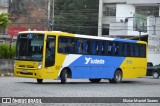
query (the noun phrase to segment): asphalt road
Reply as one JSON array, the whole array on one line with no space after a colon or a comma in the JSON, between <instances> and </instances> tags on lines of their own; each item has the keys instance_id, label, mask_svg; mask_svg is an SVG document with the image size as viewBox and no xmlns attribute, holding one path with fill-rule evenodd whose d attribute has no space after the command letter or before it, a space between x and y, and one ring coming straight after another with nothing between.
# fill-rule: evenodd
<instances>
[{"instance_id":1,"label":"asphalt road","mask_svg":"<svg viewBox=\"0 0 160 106\"><path fill-rule=\"evenodd\" d=\"M122 83L118 84L112 84L107 80L103 80L99 83L92 83L88 81L90 80L84 79L79 80L69 79L67 83L68 84L60 84L60 80L44 80L43 84L37 84L36 79L25 78L11 77L0 77L0 97L160 97L160 79L154 79L151 77L147 77L131 79L123 79ZM159 104L156 105L159 106Z\"/></svg>"},{"instance_id":2,"label":"asphalt road","mask_svg":"<svg viewBox=\"0 0 160 106\"><path fill-rule=\"evenodd\" d=\"M18 97L45 97L160 97L160 79L153 79L152 77L148 77L132 79L123 79L122 83L118 84L112 84L107 81L109 80L103 80L99 83L94 83L88 82L90 81L86 79L82 80L76 80L72 79L68 80L67 84L60 84L60 80L44 80L43 84L37 84L36 80L34 79L27 78L9 77L0 77L0 96L3 97Z\"/></svg>"}]
</instances>

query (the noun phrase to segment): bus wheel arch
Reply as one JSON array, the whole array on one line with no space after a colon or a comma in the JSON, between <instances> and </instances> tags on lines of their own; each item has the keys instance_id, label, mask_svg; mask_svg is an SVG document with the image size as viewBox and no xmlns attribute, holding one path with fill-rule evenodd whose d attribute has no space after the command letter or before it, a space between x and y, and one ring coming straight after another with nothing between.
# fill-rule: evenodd
<instances>
[{"instance_id":1,"label":"bus wheel arch","mask_svg":"<svg viewBox=\"0 0 160 106\"><path fill-rule=\"evenodd\" d=\"M64 67L66 68L63 68L60 75L62 85L63 84L65 84L67 80L67 78L72 78L72 73L70 68L68 67Z\"/></svg>"},{"instance_id":2,"label":"bus wheel arch","mask_svg":"<svg viewBox=\"0 0 160 106\"><path fill-rule=\"evenodd\" d=\"M123 72L121 68L117 68L115 72L118 70L122 73L122 79L123 77Z\"/></svg>"},{"instance_id":3,"label":"bus wheel arch","mask_svg":"<svg viewBox=\"0 0 160 106\"><path fill-rule=\"evenodd\" d=\"M119 68L118 67L114 73L114 77L111 79L109 79L109 82L112 83L120 83L122 81L123 75L123 71Z\"/></svg>"}]
</instances>

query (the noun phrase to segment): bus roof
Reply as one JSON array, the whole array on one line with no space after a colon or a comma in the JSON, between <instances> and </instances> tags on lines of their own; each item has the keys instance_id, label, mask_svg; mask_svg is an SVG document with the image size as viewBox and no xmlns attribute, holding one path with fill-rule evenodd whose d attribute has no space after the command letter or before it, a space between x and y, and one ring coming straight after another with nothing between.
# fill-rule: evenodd
<instances>
[{"instance_id":1,"label":"bus roof","mask_svg":"<svg viewBox=\"0 0 160 106\"><path fill-rule=\"evenodd\" d=\"M59 31L21 31L23 32L19 32L19 34L26 33L43 33L41 34L46 33L54 33L62 35L63 34L65 36L67 36L67 34L70 34L69 36L71 36L71 34L74 36L75 37L86 38L90 39L103 40L115 41L124 42L137 43L141 43L146 44L146 42L142 41L133 40L123 39L118 38L104 37L94 36L88 35L74 34L71 33Z\"/></svg>"}]
</instances>

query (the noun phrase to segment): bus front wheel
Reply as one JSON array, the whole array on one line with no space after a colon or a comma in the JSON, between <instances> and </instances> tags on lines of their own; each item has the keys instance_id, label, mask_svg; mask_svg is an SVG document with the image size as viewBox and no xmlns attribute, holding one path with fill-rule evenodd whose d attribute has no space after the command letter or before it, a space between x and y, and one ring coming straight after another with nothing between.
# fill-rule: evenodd
<instances>
[{"instance_id":1,"label":"bus front wheel","mask_svg":"<svg viewBox=\"0 0 160 106\"><path fill-rule=\"evenodd\" d=\"M67 70L65 69L63 69L61 73L61 84L65 84L67 80Z\"/></svg>"},{"instance_id":2,"label":"bus front wheel","mask_svg":"<svg viewBox=\"0 0 160 106\"><path fill-rule=\"evenodd\" d=\"M122 72L120 70L116 70L115 75L114 73L114 78L110 79L109 80L110 83L120 83L122 80Z\"/></svg>"},{"instance_id":3,"label":"bus front wheel","mask_svg":"<svg viewBox=\"0 0 160 106\"><path fill-rule=\"evenodd\" d=\"M37 79L37 83L40 84L43 82L43 79Z\"/></svg>"},{"instance_id":4,"label":"bus front wheel","mask_svg":"<svg viewBox=\"0 0 160 106\"><path fill-rule=\"evenodd\" d=\"M94 83L98 83L102 80L100 79L89 79L90 82Z\"/></svg>"}]
</instances>

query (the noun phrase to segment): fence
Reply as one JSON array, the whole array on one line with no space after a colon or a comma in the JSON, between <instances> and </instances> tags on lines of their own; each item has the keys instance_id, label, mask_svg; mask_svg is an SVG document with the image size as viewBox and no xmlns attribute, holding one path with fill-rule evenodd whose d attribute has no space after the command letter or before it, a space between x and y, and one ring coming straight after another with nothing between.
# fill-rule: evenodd
<instances>
[{"instance_id":1,"label":"fence","mask_svg":"<svg viewBox=\"0 0 160 106\"><path fill-rule=\"evenodd\" d=\"M13 74L14 68L13 70L14 66L14 60L12 59L0 59L0 76L12 76Z\"/></svg>"}]
</instances>

